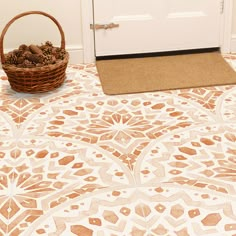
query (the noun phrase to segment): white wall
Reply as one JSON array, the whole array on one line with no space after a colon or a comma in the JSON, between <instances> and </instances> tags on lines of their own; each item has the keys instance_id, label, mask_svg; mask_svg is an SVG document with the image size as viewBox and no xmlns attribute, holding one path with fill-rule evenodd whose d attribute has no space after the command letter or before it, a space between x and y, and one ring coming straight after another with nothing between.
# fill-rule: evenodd
<instances>
[{"instance_id":1,"label":"white wall","mask_svg":"<svg viewBox=\"0 0 236 236\"><path fill-rule=\"evenodd\" d=\"M43 1L45 0L0 0L0 33L3 28L13 17L22 12L35 10L39 11L43 11L55 17L62 27L65 34L67 50L70 52L70 63L77 63L83 61L83 54L81 24L81 7L80 0L57 0L56 2L51 0ZM55 24L47 17L40 15L29 15L19 19L11 25L6 34L4 40L4 49L10 49L17 48L21 44L41 44L48 40L52 42L55 45L60 45L60 41L61 37Z\"/></svg>"},{"instance_id":2,"label":"white wall","mask_svg":"<svg viewBox=\"0 0 236 236\"><path fill-rule=\"evenodd\" d=\"M233 15L233 19L232 34L231 47L231 51L235 53L236 53L236 0L234 0Z\"/></svg>"},{"instance_id":3,"label":"white wall","mask_svg":"<svg viewBox=\"0 0 236 236\"><path fill-rule=\"evenodd\" d=\"M233 15L233 34L236 34L236 0L234 0L234 4Z\"/></svg>"}]
</instances>

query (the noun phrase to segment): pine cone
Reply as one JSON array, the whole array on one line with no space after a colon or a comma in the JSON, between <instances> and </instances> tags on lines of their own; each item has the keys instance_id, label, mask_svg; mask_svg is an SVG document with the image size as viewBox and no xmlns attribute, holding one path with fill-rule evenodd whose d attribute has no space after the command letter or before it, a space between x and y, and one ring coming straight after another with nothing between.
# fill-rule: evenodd
<instances>
[{"instance_id":1,"label":"pine cone","mask_svg":"<svg viewBox=\"0 0 236 236\"><path fill-rule=\"evenodd\" d=\"M19 46L18 50L24 52L24 51L28 51L29 49L27 45L23 44Z\"/></svg>"},{"instance_id":2,"label":"pine cone","mask_svg":"<svg viewBox=\"0 0 236 236\"><path fill-rule=\"evenodd\" d=\"M53 47L53 45L50 41L46 41L45 45L51 47Z\"/></svg>"},{"instance_id":3,"label":"pine cone","mask_svg":"<svg viewBox=\"0 0 236 236\"><path fill-rule=\"evenodd\" d=\"M22 51L18 50L19 49L15 49L14 51L13 49L13 53L16 57L20 57L22 55Z\"/></svg>"},{"instance_id":4,"label":"pine cone","mask_svg":"<svg viewBox=\"0 0 236 236\"><path fill-rule=\"evenodd\" d=\"M65 50L60 48L56 48L57 53L56 54L56 58L62 60L65 58L66 52Z\"/></svg>"},{"instance_id":5,"label":"pine cone","mask_svg":"<svg viewBox=\"0 0 236 236\"><path fill-rule=\"evenodd\" d=\"M28 54L26 58L30 61L35 64L42 63L43 61L43 56L42 55L34 54Z\"/></svg>"},{"instance_id":6,"label":"pine cone","mask_svg":"<svg viewBox=\"0 0 236 236\"><path fill-rule=\"evenodd\" d=\"M65 58L66 52L63 48L60 53L60 59L63 60Z\"/></svg>"},{"instance_id":7,"label":"pine cone","mask_svg":"<svg viewBox=\"0 0 236 236\"><path fill-rule=\"evenodd\" d=\"M43 54L42 50L37 46L32 44L29 46L30 51L34 54Z\"/></svg>"},{"instance_id":8,"label":"pine cone","mask_svg":"<svg viewBox=\"0 0 236 236\"><path fill-rule=\"evenodd\" d=\"M27 60L23 60L25 61L21 64L22 66L22 67L26 68L30 68L34 67L34 64L33 63L26 59Z\"/></svg>"},{"instance_id":9,"label":"pine cone","mask_svg":"<svg viewBox=\"0 0 236 236\"><path fill-rule=\"evenodd\" d=\"M24 61L25 60L24 57L20 56L22 57L18 57L17 60L17 65L22 64Z\"/></svg>"},{"instance_id":10,"label":"pine cone","mask_svg":"<svg viewBox=\"0 0 236 236\"><path fill-rule=\"evenodd\" d=\"M22 57L25 57L23 58L28 59L29 56L33 54L29 51L25 51L22 55Z\"/></svg>"},{"instance_id":11,"label":"pine cone","mask_svg":"<svg viewBox=\"0 0 236 236\"><path fill-rule=\"evenodd\" d=\"M6 57L5 62L6 60L6 64L10 64L15 65L17 64L17 55L16 57L15 53L11 52L7 54Z\"/></svg>"},{"instance_id":12,"label":"pine cone","mask_svg":"<svg viewBox=\"0 0 236 236\"><path fill-rule=\"evenodd\" d=\"M43 63L44 65L55 64L56 62L56 58L52 55L45 55L43 58Z\"/></svg>"},{"instance_id":13,"label":"pine cone","mask_svg":"<svg viewBox=\"0 0 236 236\"><path fill-rule=\"evenodd\" d=\"M53 47L52 50L51 54L55 56L56 58L57 56L57 54L58 52L56 47Z\"/></svg>"},{"instance_id":14,"label":"pine cone","mask_svg":"<svg viewBox=\"0 0 236 236\"><path fill-rule=\"evenodd\" d=\"M52 48L50 47L45 47L43 50L43 54L46 55L50 55L52 52Z\"/></svg>"}]
</instances>

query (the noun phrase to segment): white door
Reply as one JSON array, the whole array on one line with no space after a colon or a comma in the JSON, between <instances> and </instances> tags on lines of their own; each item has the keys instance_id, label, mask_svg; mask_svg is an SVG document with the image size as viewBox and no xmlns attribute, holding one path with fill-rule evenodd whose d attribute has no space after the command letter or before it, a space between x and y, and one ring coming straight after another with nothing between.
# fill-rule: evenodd
<instances>
[{"instance_id":1,"label":"white door","mask_svg":"<svg viewBox=\"0 0 236 236\"><path fill-rule=\"evenodd\" d=\"M94 0L95 51L97 56L129 54L167 51L204 48L220 47L220 29L222 0Z\"/></svg>"}]
</instances>

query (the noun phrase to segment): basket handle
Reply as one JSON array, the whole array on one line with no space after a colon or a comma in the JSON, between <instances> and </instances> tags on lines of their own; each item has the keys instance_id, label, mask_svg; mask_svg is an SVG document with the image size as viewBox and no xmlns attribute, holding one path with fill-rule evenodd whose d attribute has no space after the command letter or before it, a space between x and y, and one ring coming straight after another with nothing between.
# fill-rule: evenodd
<instances>
[{"instance_id":1,"label":"basket handle","mask_svg":"<svg viewBox=\"0 0 236 236\"><path fill-rule=\"evenodd\" d=\"M8 22L2 31L2 33L0 39L0 49L1 63L4 64L5 62L5 58L4 54L3 43L4 37L7 31L11 24L17 20L18 19L22 17L27 15L36 14L43 15L49 18L55 23L58 28L60 32L61 38L61 49L65 49L65 36L62 28L58 21L52 16L44 12L40 11L29 11L27 12L22 13L18 15L17 15Z\"/></svg>"}]
</instances>

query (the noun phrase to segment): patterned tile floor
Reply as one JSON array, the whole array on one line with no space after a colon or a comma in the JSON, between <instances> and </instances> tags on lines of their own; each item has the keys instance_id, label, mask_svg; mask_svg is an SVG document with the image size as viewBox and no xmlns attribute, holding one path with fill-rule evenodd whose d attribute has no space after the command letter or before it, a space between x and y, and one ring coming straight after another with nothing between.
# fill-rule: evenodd
<instances>
[{"instance_id":1,"label":"patterned tile floor","mask_svg":"<svg viewBox=\"0 0 236 236\"><path fill-rule=\"evenodd\" d=\"M20 94L11 90L3 70L0 73L0 235L21 236L74 236L150 236L154 235L183 236L191 235L236 236L236 86L225 86L114 96L107 96L103 94L95 66L91 65L72 65L68 67L66 80L63 86L55 91L40 95Z\"/></svg>"}]
</instances>

